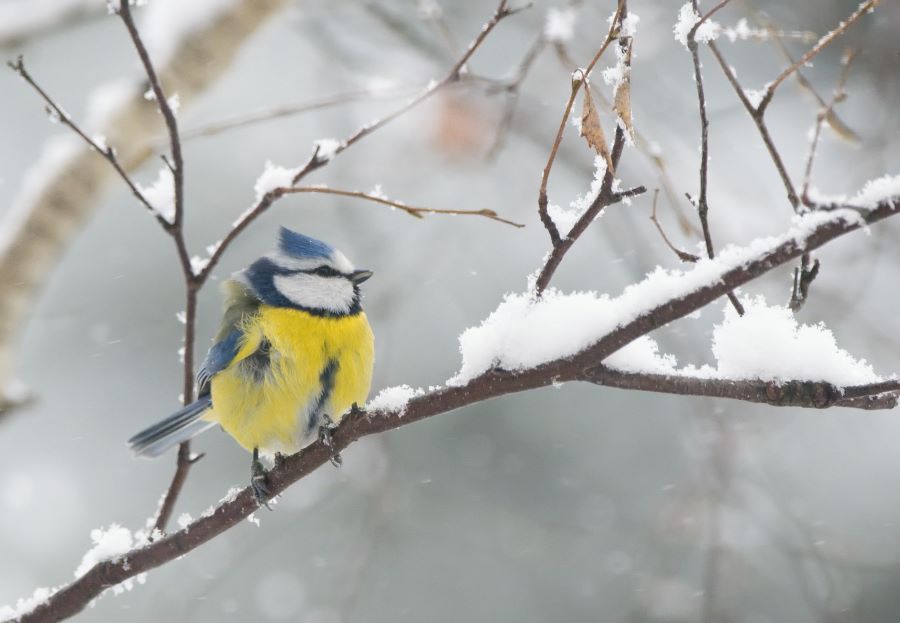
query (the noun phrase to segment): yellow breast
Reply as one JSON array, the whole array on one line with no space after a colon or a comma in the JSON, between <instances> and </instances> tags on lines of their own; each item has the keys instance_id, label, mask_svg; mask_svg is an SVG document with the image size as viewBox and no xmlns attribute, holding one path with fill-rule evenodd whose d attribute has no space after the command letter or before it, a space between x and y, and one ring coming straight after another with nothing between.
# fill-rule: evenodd
<instances>
[{"instance_id":1,"label":"yellow breast","mask_svg":"<svg viewBox=\"0 0 900 623\"><path fill-rule=\"evenodd\" d=\"M262 453L293 453L314 440L324 414L337 422L354 403L363 405L369 393L374 357L374 338L366 316L361 312L352 316L338 317L315 316L304 311L263 305L258 313L243 322L243 336L238 353L228 367L213 378L211 384L213 407L205 418L217 422L246 449L259 448Z\"/></svg>"}]
</instances>

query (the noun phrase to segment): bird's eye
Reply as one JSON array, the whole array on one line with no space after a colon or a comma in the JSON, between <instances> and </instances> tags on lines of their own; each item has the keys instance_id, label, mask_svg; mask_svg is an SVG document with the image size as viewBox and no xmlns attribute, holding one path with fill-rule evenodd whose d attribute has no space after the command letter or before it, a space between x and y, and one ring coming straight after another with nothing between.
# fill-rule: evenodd
<instances>
[{"instance_id":1,"label":"bird's eye","mask_svg":"<svg viewBox=\"0 0 900 623\"><path fill-rule=\"evenodd\" d=\"M317 267L313 272L317 275L322 276L329 276L333 275L334 271L331 267L325 265Z\"/></svg>"}]
</instances>

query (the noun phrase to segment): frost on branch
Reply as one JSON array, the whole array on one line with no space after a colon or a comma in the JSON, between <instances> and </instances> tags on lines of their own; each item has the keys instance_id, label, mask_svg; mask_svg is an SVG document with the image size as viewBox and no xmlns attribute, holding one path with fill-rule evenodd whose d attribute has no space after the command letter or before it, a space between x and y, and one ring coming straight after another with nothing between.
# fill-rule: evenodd
<instances>
[{"instance_id":1,"label":"frost on branch","mask_svg":"<svg viewBox=\"0 0 900 623\"><path fill-rule=\"evenodd\" d=\"M279 187L287 187L291 186L292 178L301 170L298 168L288 168L273 164L271 161L266 161L264 171L257 179L254 185L255 196L256 202L259 202L265 194Z\"/></svg>"},{"instance_id":2,"label":"frost on branch","mask_svg":"<svg viewBox=\"0 0 900 623\"><path fill-rule=\"evenodd\" d=\"M687 47L689 33L700 20L702 16L693 9L691 2L686 2L680 9L677 21L673 29L675 39L680 42L683 46ZM706 20L697 30L694 37L697 42L704 43L716 39L719 35L721 31L721 26L717 23L711 20Z\"/></svg>"},{"instance_id":3,"label":"frost on branch","mask_svg":"<svg viewBox=\"0 0 900 623\"><path fill-rule=\"evenodd\" d=\"M169 223L173 223L175 216L175 198L174 177L171 171L166 167L162 167L159 172L156 180L150 186L144 187L138 184L137 188L143 195L156 213Z\"/></svg>"},{"instance_id":4,"label":"frost on branch","mask_svg":"<svg viewBox=\"0 0 900 623\"><path fill-rule=\"evenodd\" d=\"M424 394L425 390L418 388L413 388L406 384L386 388L380 391L378 395L370 401L366 406L367 411L397 411L402 414L407 404L411 399Z\"/></svg>"}]
</instances>

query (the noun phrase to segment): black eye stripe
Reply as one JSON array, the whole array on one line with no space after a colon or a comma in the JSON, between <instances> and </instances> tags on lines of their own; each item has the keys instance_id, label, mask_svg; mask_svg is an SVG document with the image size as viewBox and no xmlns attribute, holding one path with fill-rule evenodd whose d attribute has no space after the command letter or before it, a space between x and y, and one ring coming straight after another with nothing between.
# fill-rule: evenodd
<instances>
[{"instance_id":1,"label":"black eye stripe","mask_svg":"<svg viewBox=\"0 0 900 623\"><path fill-rule=\"evenodd\" d=\"M310 269L287 270L282 274L290 275L305 274L332 277L336 276L347 277L344 273L340 272L329 266L325 265Z\"/></svg>"}]
</instances>

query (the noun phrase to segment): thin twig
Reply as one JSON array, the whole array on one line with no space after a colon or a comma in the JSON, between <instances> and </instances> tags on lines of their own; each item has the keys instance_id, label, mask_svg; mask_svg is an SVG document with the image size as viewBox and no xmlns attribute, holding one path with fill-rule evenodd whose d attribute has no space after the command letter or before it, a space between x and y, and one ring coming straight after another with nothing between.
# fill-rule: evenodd
<instances>
[{"instance_id":1,"label":"thin twig","mask_svg":"<svg viewBox=\"0 0 900 623\"><path fill-rule=\"evenodd\" d=\"M127 30L147 76L151 88L154 94L159 111L163 115L169 136L174 180L175 210L173 222L175 227L179 227L183 218L184 202L184 167L176 117L170 105L164 92L145 46L136 28L131 12L129 0L120 0L118 13Z\"/></svg>"},{"instance_id":2,"label":"thin twig","mask_svg":"<svg viewBox=\"0 0 900 623\"><path fill-rule=\"evenodd\" d=\"M821 51L842 35L852 25L864 15L872 11L882 0L867 0L860 5L847 19L843 21L833 30L825 35L806 53L796 62L786 69L772 82L767 87L765 93L757 108L762 115L770 103L779 85L787 78L800 68L804 66L817 56Z\"/></svg>"},{"instance_id":3,"label":"thin twig","mask_svg":"<svg viewBox=\"0 0 900 623\"><path fill-rule=\"evenodd\" d=\"M715 253L708 218L709 207L707 194L708 180L708 162L709 158L708 135L709 120L707 114L702 73L696 34L701 26L715 13L728 4L731 0L722 0L698 20L690 30L687 37L687 45L692 57L701 126L701 159L699 173L699 196L696 201L696 205L705 243L707 255L711 260L715 257ZM744 315L744 309L734 292L729 292L728 297L730 302L739 315ZM699 14L698 8L699 4L698 0L692 0L692 6L695 13Z\"/></svg>"},{"instance_id":4,"label":"thin twig","mask_svg":"<svg viewBox=\"0 0 900 623\"><path fill-rule=\"evenodd\" d=\"M502 20L522 10L526 7L512 9L508 5L508 0L501 0L493 14L470 44L464 54L450 69L443 79L428 86L422 93L394 111L372 123L362 127L339 144L332 154L326 158L320 154L320 146L316 145L312 154L305 164L292 179L291 184L295 186L310 173L325 166L349 147L425 101L441 89L453 83L459 79L468 61L488 36ZM251 223L269 208L283 193L271 191L266 193L236 221L210 256L205 267L196 274L195 279L198 284L205 283L227 249L236 237Z\"/></svg>"},{"instance_id":5,"label":"thin twig","mask_svg":"<svg viewBox=\"0 0 900 623\"><path fill-rule=\"evenodd\" d=\"M434 214L480 216L516 227L521 228L525 225L499 217L495 211L489 209L475 210L464 210L442 209L412 206L399 201L392 200L373 194L357 191L342 190L325 187L309 186L311 187L282 187L277 190L286 194L297 194L314 193L335 195L362 199L401 210L414 217L421 218L426 214Z\"/></svg>"},{"instance_id":6,"label":"thin twig","mask_svg":"<svg viewBox=\"0 0 900 623\"><path fill-rule=\"evenodd\" d=\"M132 17L129 0L119 0L118 14L126 28L143 67L160 113L164 119L168 134L172 159L162 158L173 176L174 188L174 215L169 232L174 240L185 286L185 319L182 398L185 406L193 400L194 384L193 360L194 356L197 295L201 285L195 278L184 235L184 164L177 120ZM190 441L184 441L179 446L176 463L176 469L155 522L155 530L164 533L191 467L198 460L191 454Z\"/></svg>"},{"instance_id":7,"label":"thin twig","mask_svg":"<svg viewBox=\"0 0 900 623\"><path fill-rule=\"evenodd\" d=\"M776 29L774 24L763 15L756 11L755 17L762 24L769 35L769 39L774 42L776 47L789 64L795 64L797 61L785 45L783 38L789 33ZM832 110L828 118L829 123L841 136L857 144L861 138ZM799 68L794 73L794 77L798 85L812 96L820 108L825 108L827 104L826 100L820 95L814 86ZM813 34L812 40L817 39Z\"/></svg>"},{"instance_id":8,"label":"thin twig","mask_svg":"<svg viewBox=\"0 0 900 623\"><path fill-rule=\"evenodd\" d=\"M621 21L626 9L626 0L618 0L617 8L612 20L605 39L586 68L575 70L572 76L571 89L562 117L543 172L539 189L538 206L539 218L547 230L554 249L560 245L562 239L557 227L547 212L548 204L547 188L551 171L577 94L583 84L587 82L592 69L609 46L615 40L617 31L621 28ZM607 171L608 176L614 172ZM544 289L540 287L539 292Z\"/></svg>"},{"instance_id":9,"label":"thin twig","mask_svg":"<svg viewBox=\"0 0 900 623\"><path fill-rule=\"evenodd\" d=\"M533 65L547 45L547 41L542 32L528 48L517 68L513 77L501 87L506 96L502 113L493 142L486 155L487 160L493 160L500 151L512 125L521 91L521 87Z\"/></svg>"},{"instance_id":10,"label":"thin twig","mask_svg":"<svg viewBox=\"0 0 900 623\"><path fill-rule=\"evenodd\" d=\"M409 96L414 93L420 92L424 87L416 87L406 86L385 92L380 90L368 89L352 91L314 100L309 102L281 106L266 110L234 117L229 119L188 130L180 135L184 141L215 136L232 130L246 127L269 121L291 117L301 114L373 99L384 100L391 100Z\"/></svg>"},{"instance_id":11,"label":"thin twig","mask_svg":"<svg viewBox=\"0 0 900 623\"><path fill-rule=\"evenodd\" d=\"M688 218L680 207L680 198L674 187L664 159L652 142L638 128L634 128L635 142L634 146L657 170L659 181L682 231L686 234L693 234L702 235ZM560 42L555 42L554 47L556 56L565 68L575 67L577 65L565 46ZM593 85L589 84L593 99L600 102L606 111L614 113L612 105L605 97L602 92Z\"/></svg>"},{"instance_id":12,"label":"thin twig","mask_svg":"<svg viewBox=\"0 0 900 623\"><path fill-rule=\"evenodd\" d=\"M99 145L94 139L90 138L34 79L25 68L23 56L19 55L15 61L6 63L9 67L21 76L23 80L33 88L44 101L53 118L69 128L96 152L107 160L131 191L134 196L154 217L165 231L170 231L173 225L162 216L150 203L120 164L112 147Z\"/></svg>"},{"instance_id":13,"label":"thin twig","mask_svg":"<svg viewBox=\"0 0 900 623\"><path fill-rule=\"evenodd\" d=\"M659 189L655 189L652 204L652 210L650 219L654 224L666 244L676 255L682 261L692 263L699 261L699 256L686 252L677 248L670 240L661 226L657 218L657 202L659 193Z\"/></svg>"},{"instance_id":14,"label":"thin twig","mask_svg":"<svg viewBox=\"0 0 900 623\"><path fill-rule=\"evenodd\" d=\"M719 64L729 83L734 90L738 98L753 120L775 166L785 188L790 205L795 212L799 210L800 204L798 196L793 184L788 174L782 158L772 139L762 113L749 99L736 77L733 70L724 57L715 42L709 40L708 47Z\"/></svg>"},{"instance_id":15,"label":"thin twig","mask_svg":"<svg viewBox=\"0 0 900 623\"><path fill-rule=\"evenodd\" d=\"M845 54L842 60L842 71L829 102L822 102L820 111L818 112L806 161L801 193L801 199L804 205L811 205L808 193L811 182L812 169L820 138L822 129L825 123L833 114L836 105L846 99L847 93L845 89L851 66L859 51L850 48Z\"/></svg>"},{"instance_id":16,"label":"thin twig","mask_svg":"<svg viewBox=\"0 0 900 623\"><path fill-rule=\"evenodd\" d=\"M612 189L616 173L626 140L626 134L622 123L616 125L615 134L609 160L613 166L607 167L602 180L599 192L585 212L572 227L566 236L555 243L535 281L534 292L538 298L548 286L553 275L568 251L604 208L617 202L621 198ZM588 67L582 74L583 80L573 82L573 87L551 157L545 168L539 193L539 212L542 206L546 212L546 184L561 134L574 100L574 96L581 84L587 81L588 74L616 33L621 31L623 21L627 18L627 0L620 0L606 39ZM630 44L630 37L619 37L618 43L625 59L626 71L630 71L630 57L624 54ZM642 185L634 189L634 196L647 191ZM547 219L552 222L548 214Z\"/></svg>"}]
</instances>

